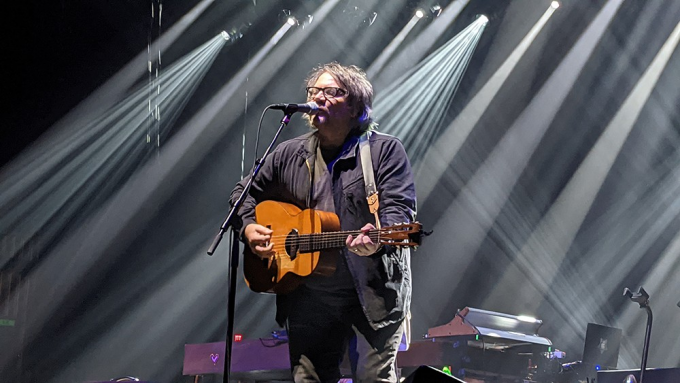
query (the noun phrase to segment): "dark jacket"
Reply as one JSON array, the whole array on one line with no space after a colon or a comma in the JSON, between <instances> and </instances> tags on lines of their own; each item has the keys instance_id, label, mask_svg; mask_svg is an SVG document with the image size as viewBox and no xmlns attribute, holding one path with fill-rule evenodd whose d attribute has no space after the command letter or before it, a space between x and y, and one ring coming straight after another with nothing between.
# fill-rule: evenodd
<instances>
[{"instance_id":1,"label":"dark jacket","mask_svg":"<svg viewBox=\"0 0 680 383\"><path fill-rule=\"evenodd\" d=\"M344 249L342 253L346 258L361 304L370 324L376 329L401 321L410 307L411 289L410 249L384 246L375 254L363 258ZM315 131L281 143L266 159L239 214L244 226L255 222L254 206L261 201L270 200L291 203L302 209L312 207L311 194L317 139ZM373 132L369 140L376 184L379 194L379 215L382 226L414 221L416 212L416 196L410 164L404 148L398 139L390 135ZM333 199L342 230L358 230L367 223L376 223L368 207L359 152L358 136L350 134L342 152L333 166L332 177ZM238 183L231 195L232 204L236 201L247 181L247 177ZM277 315L278 320L284 319Z\"/></svg>"}]
</instances>

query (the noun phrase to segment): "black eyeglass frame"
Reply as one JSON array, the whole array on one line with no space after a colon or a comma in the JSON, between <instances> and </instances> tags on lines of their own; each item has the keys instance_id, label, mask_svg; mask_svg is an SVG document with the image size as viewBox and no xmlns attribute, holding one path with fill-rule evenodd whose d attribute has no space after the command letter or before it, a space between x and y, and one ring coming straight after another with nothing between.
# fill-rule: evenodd
<instances>
[{"instance_id":1,"label":"black eyeglass frame","mask_svg":"<svg viewBox=\"0 0 680 383\"><path fill-rule=\"evenodd\" d=\"M307 87L305 88L307 95L307 99L312 99L319 91L323 91L324 97L336 98L348 95L348 91L342 88L336 87L327 87L323 88L315 87ZM333 89L335 94L329 94L328 91ZM310 93L310 90L316 90L312 93Z\"/></svg>"}]
</instances>

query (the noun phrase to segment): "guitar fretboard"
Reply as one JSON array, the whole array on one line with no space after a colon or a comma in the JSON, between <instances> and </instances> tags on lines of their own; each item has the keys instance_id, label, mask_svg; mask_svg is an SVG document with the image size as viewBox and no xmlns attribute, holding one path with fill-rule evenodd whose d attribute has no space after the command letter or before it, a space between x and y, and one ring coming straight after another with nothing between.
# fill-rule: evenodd
<instances>
[{"instance_id":1,"label":"guitar fretboard","mask_svg":"<svg viewBox=\"0 0 680 383\"><path fill-rule=\"evenodd\" d=\"M306 253L336 248L341 248L345 246L347 237L351 235L354 237L362 233L361 231L340 231L336 232L331 232L304 234L296 237L289 236L286 241L286 246L296 246L299 252ZM380 243L380 234L381 230L377 229L366 233L374 243Z\"/></svg>"}]
</instances>

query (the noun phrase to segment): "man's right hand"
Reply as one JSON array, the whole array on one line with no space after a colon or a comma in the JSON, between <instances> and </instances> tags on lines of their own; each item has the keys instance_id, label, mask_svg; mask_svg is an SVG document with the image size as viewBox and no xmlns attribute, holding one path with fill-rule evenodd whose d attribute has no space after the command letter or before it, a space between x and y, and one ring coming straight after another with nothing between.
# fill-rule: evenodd
<instances>
[{"instance_id":1,"label":"man's right hand","mask_svg":"<svg viewBox=\"0 0 680 383\"><path fill-rule=\"evenodd\" d=\"M243 232L251 251L255 254L264 259L270 258L271 256L275 255L273 248L274 243L271 240L272 230L264 226L257 224L248 224Z\"/></svg>"}]
</instances>

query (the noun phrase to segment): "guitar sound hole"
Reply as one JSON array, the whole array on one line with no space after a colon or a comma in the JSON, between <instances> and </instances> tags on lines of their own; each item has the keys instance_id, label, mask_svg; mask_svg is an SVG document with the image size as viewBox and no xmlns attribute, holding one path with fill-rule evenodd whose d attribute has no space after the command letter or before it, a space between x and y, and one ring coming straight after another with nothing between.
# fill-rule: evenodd
<instances>
[{"instance_id":1,"label":"guitar sound hole","mask_svg":"<svg viewBox=\"0 0 680 383\"><path fill-rule=\"evenodd\" d=\"M296 259L299 248L299 242L298 244L299 233L296 229L292 229L286 237L285 246L286 251L292 261Z\"/></svg>"}]
</instances>

